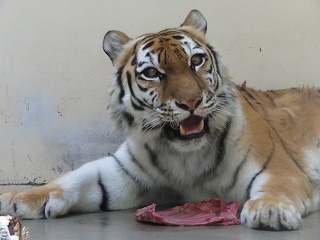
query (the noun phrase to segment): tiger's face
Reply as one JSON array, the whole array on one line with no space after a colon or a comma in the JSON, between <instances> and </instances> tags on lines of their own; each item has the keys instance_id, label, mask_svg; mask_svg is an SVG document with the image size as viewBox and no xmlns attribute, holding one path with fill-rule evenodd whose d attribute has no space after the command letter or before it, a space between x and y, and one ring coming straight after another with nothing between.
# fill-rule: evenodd
<instances>
[{"instance_id":1,"label":"tiger's face","mask_svg":"<svg viewBox=\"0 0 320 240\"><path fill-rule=\"evenodd\" d=\"M113 31L107 33L104 42L104 49L118 69L114 84L112 105L118 120L133 134L152 134L166 141L171 146L180 151L192 151L200 149L207 144L214 129L219 127L219 115L226 107L228 86L222 79L219 69L217 55L205 40L206 21L198 11L192 11L187 18L181 28L167 29L154 34L147 34L133 40L121 32ZM214 119L216 126L212 126L209 121Z\"/></svg>"}]
</instances>

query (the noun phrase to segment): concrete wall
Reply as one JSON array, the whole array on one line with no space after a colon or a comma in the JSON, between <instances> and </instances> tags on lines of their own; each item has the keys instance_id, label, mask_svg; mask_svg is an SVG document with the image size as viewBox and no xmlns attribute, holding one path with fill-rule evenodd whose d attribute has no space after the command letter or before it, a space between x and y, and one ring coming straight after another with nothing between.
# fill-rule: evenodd
<instances>
[{"instance_id":1,"label":"concrete wall","mask_svg":"<svg viewBox=\"0 0 320 240\"><path fill-rule=\"evenodd\" d=\"M64 172L74 169L85 162L93 160L114 151L121 140L114 132L106 111L107 84L113 71L111 63L101 48L103 35L110 29L122 30L132 37L148 32L158 31L166 27L179 26L191 9L199 9L208 20L208 39L217 46L224 58L236 83L241 83L246 80L248 86L264 89L298 86L302 84L320 86L320 0L270 0L266 1L246 0L239 1L235 0L137 0L133 1L83 0L0 0L0 192L17 187L40 184L51 180Z\"/></svg>"}]
</instances>

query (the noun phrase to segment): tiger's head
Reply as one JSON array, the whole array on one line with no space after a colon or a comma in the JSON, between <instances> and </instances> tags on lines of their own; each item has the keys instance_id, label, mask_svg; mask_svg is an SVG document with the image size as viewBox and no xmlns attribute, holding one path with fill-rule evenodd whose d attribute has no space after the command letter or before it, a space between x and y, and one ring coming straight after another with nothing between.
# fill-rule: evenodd
<instances>
[{"instance_id":1,"label":"tiger's head","mask_svg":"<svg viewBox=\"0 0 320 240\"><path fill-rule=\"evenodd\" d=\"M167 144L172 148L181 152L185 152L197 150L207 146L217 132L224 128L233 110L234 91L233 86L224 72L224 68L219 62L218 55L205 39L207 24L206 20L199 11L193 10L189 14L182 25L178 28L166 29L157 33L146 34L134 39L119 31L110 31L106 33L103 43L103 49L112 61L116 69L116 73L112 83L110 106L114 117L127 134L145 141L156 139L159 144Z\"/></svg>"}]
</instances>

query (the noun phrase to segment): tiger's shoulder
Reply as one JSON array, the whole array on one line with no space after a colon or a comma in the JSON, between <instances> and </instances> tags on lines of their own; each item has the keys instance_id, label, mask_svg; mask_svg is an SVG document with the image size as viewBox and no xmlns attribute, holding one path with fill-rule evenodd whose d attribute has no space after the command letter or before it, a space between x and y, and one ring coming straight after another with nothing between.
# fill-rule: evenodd
<instances>
[{"instance_id":1,"label":"tiger's shoulder","mask_svg":"<svg viewBox=\"0 0 320 240\"><path fill-rule=\"evenodd\" d=\"M305 87L276 90L260 91L245 87L237 86L239 99L245 116L249 130L253 133L257 133L257 128L259 128L259 124L266 126L274 133L275 137L280 139L289 145L295 145L289 151L297 152L297 149L303 150L310 147L319 145L320 127L319 121L320 119L320 89L312 87ZM250 134L256 138L262 136L259 134Z\"/></svg>"}]
</instances>

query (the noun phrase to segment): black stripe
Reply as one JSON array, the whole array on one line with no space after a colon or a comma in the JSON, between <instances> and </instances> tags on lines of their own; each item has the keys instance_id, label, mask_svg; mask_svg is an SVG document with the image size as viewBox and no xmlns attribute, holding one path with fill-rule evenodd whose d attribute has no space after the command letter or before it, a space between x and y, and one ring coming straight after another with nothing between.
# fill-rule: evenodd
<instances>
[{"instance_id":1,"label":"black stripe","mask_svg":"<svg viewBox=\"0 0 320 240\"><path fill-rule=\"evenodd\" d=\"M185 31L183 31L179 29L180 30L168 30L170 31L166 30L161 31L156 35L159 36L166 36L173 35L177 35L182 34L180 33Z\"/></svg>"},{"instance_id":2,"label":"black stripe","mask_svg":"<svg viewBox=\"0 0 320 240\"><path fill-rule=\"evenodd\" d=\"M137 58L135 54L131 62L131 65L134 66L137 64Z\"/></svg>"},{"instance_id":3,"label":"black stripe","mask_svg":"<svg viewBox=\"0 0 320 240\"><path fill-rule=\"evenodd\" d=\"M245 95L247 96L255 102L253 103L259 104L259 107L263 107L261 105L261 103L257 102L256 98L250 93L248 92L246 88L244 88L238 87L238 90L239 88L241 92L246 101L247 101L254 110L260 113L259 111L247 97L245 97Z\"/></svg>"},{"instance_id":4,"label":"black stripe","mask_svg":"<svg viewBox=\"0 0 320 240\"><path fill-rule=\"evenodd\" d=\"M264 95L270 100L271 104L275 107L276 105L273 98L271 97L273 96L269 96L271 95L267 92L264 92Z\"/></svg>"},{"instance_id":5,"label":"black stripe","mask_svg":"<svg viewBox=\"0 0 320 240\"><path fill-rule=\"evenodd\" d=\"M210 66L209 73L213 75L211 76L214 77L213 74L213 68L214 64L216 64L217 70L216 76L215 87L214 91L215 93L218 89L220 85L220 83L219 76L220 78L219 68L217 60L217 58L213 52L214 52L213 48L210 46L208 46L210 51L212 52L212 55L209 54L210 59L212 63ZM210 81L211 83L213 79L211 79ZM213 59L214 58L216 59Z\"/></svg>"},{"instance_id":6,"label":"black stripe","mask_svg":"<svg viewBox=\"0 0 320 240\"><path fill-rule=\"evenodd\" d=\"M146 102L145 103L139 99L134 95L131 97L134 97L132 98L136 100L134 101L138 101L136 102L142 106L142 107L151 108L153 107L151 106Z\"/></svg>"},{"instance_id":7,"label":"black stripe","mask_svg":"<svg viewBox=\"0 0 320 240\"><path fill-rule=\"evenodd\" d=\"M169 36L170 37L177 35L184 34L190 37L192 37L189 32L186 31L181 29L173 30L166 30L168 29L158 32L160 33L150 35L146 35L141 41L141 42L145 43L156 38Z\"/></svg>"},{"instance_id":8,"label":"black stripe","mask_svg":"<svg viewBox=\"0 0 320 240\"><path fill-rule=\"evenodd\" d=\"M244 91L248 97L255 101L256 102L257 101L255 97L249 92L247 88L242 88L242 91Z\"/></svg>"},{"instance_id":9,"label":"black stripe","mask_svg":"<svg viewBox=\"0 0 320 240\"><path fill-rule=\"evenodd\" d=\"M13 203L13 209L15 214L17 214L17 203Z\"/></svg>"},{"instance_id":10,"label":"black stripe","mask_svg":"<svg viewBox=\"0 0 320 240\"><path fill-rule=\"evenodd\" d=\"M130 156L130 160L137 165L142 172L147 173L146 169L144 168L142 164L138 161L132 152L132 151L128 143L127 144L128 152Z\"/></svg>"},{"instance_id":11,"label":"black stripe","mask_svg":"<svg viewBox=\"0 0 320 240\"><path fill-rule=\"evenodd\" d=\"M185 56L189 56L188 55L185 50L182 46L178 47L181 49L179 50L185 54ZM181 56L183 56L182 53Z\"/></svg>"},{"instance_id":12,"label":"black stripe","mask_svg":"<svg viewBox=\"0 0 320 240\"><path fill-rule=\"evenodd\" d=\"M268 113L266 109L264 104L263 104L249 92L247 91L250 89L244 88L243 91L245 91L250 98L253 99L256 104L258 104L259 107L261 111L259 111L259 112L264 120L267 119L268 119ZM255 91L256 97L260 98L258 94L257 95L257 91L256 93Z\"/></svg>"},{"instance_id":13,"label":"black stripe","mask_svg":"<svg viewBox=\"0 0 320 240\"><path fill-rule=\"evenodd\" d=\"M127 80L131 95L134 96L134 92L132 86L132 79L131 81L132 77L130 73L131 72L126 72L126 76Z\"/></svg>"},{"instance_id":14,"label":"black stripe","mask_svg":"<svg viewBox=\"0 0 320 240\"><path fill-rule=\"evenodd\" d=\"M247 192L247 200L250 199L250 194L252 186L252 185L256 178L266 169L269 162L270 161L266 161L264 165L262 167L260 171L254 175L247 187L246 194Z\"/></svg>"},{"instance_id":15,"label":"black stripe","mask_svg":"<svg viewBox=\"0 0 320 240\"><path fill-rule=\"evenodd\" d=\"M158 55L158 63L162 62L161 61L161 54L162 54L164 50L165 49L161 47L159 52Z\"/></svg>"},{"instance_id":16,"label":"black stripe","mask_svg":"<svg viewBox=\"0 0 320 240\"><path fill-rule=\"evenodd\" d=\"M211 64L209 70L207 71L211 74L213 74L213 64Z\"/></svg>"},{"instance_id":17,"label":"black stripe","mask_svg":"<svg viewBox=\"0 0 320 240\"><path fill-rule=\"evenodd\" d=\"M142 65L148 63L146 61L142 61L138 63L138 67L141 67Z\"/></svg>"},{"instance_id":18,"label":"black stripe","mask_svg":"<svg viewBox=\"0 0 320 240\"><path fill-rule=\"evenodd\" d=\"M225 188L226 193L227 192L233 189L235 186L238 180L238 177L239 173L246 162L247 161L250 149L249 147L248 149L244 157L244 158L237 167L234 173L233 175L232 173L233 178L230 185L229 186Z\"/></svg>"},{"instance_id":19,"label":"black stripe","mask_svg":"<svg viewBox=\"0 0 320 240\"><path fill-rule=\"evenodd\" d=\"M102 197L100 206L100 210L103 211L108 211L109 209L109 195L105 186L102 182L101 177L99 172L98 179L98 185L100 186L101 194L102 192Z\"/></svg>"},{"instance_id":20,"label":"black stripe","mask_svg":"<svg viewBox=\"0 0 320 240\"><path fill-rule=\"evenodd\" d=\"M119 88L120 88L119 100L119 104L120 103L122 104L123 102L123 98L125 94L124 88L122 84L122 77L123 67L122 67L118 69L117 73L116 77L117 76L116 80Z\"/></svg>"},{"instance_id":21,"label":"black stripe","mask_svg":"<svg viewBox=\"0 0 320 240\"><path fill-rule=\"evenodd\" d=\"M159 163L157 154L153 151L147 143L144 146L148 153L150 158L150 160L152 164L160 173L164 175L165 173L166 175L166 170L161 167Z\"/></svg>"},{"instance_id":22,"label":"black stripe","mask_svg":"<svg viewBox=\"0 0 320 240\"><path fill-rule=\"evenodd\" d=\"M148 88L146 88L142 86L139 84L137 84L139 88L142 92L144 92L148 91Z\"/></svg>"},{"instance_id":23,"label":"black stripe","mask_svg":"<svg viewBox=\"0 0 320 240\"><path fill-rule=\"evenodd\" d=\"M214 91L215 92L217 92L218 88L219 89L221 81L220 82L219 75L217 75L216 80L216 85Z\"/></svg>"},{"instance_id":24,"label":"black stripe","mask_svg":"<svg viewBox=\"0 0 320 240\"><path fill-rule=\"evenodd\" d=\"M197 49L198 48L202 48L202 45L197 41L193 38L192 40L195 44ZM195 49L194 47L193 49Z\"/></svg>"},{"instance_id":25,"label":"black stripe","mask_svg":"<svg viewBox=\"0 0 320 240\"><path fill-rule=\"evenodd\" d=\"M167 60L169 55L165 49L164 54L164 63L167 64L168 64L168 60Z\"/></svg>"},{"instance_id":26,"label":"black stripe","mask_svg":"<svg viewBox=\"0 0 320 240\"><path fill-rule=\"evenodd\" d=\"M131 102L133 109L134 109L138 111L144 111L145 109L137 104L133 101L134 98L129 99L131 100Z\"/></svg>"},{"instance_id":27,"label":"black stripe","mask_svg":"<svg viewBox=\"0 0 320 240\"><path fill-rule=\"evenodd\" d=\"M147 105L149 105L148 100L145 98L143 98L143 102Z\"/></svg>"},{"instance_id":28,"label":"black stripe","mask_svg":"<svg viewBox=\"0 0 320 240\"><path fill-rule=\"evenodd\" d=\"M113 157L120 168L131 180L135 182L135 184L137 187L139 193L143 193L147 191L147 188L144 187L142 182L134 175L130 173L128 169L125 168L125 167L118 158L113 155L110 155Z\"/></svg>"},{"instance_id":29,"label":"black stripe","mask_svg":"<svg viewBox=\"0 0 320 240\"><path fill-rule=\"evenodd\" d=\"M146 174L149 178L153 180L153 177L142 164L135 156L132 152L132 151L128 143L127 142L127 147L131 162L133 162L141 171L142 172Z\"/></svg>"},{"instance_id":30,"label":"black stripe","mask_svg":"<svg viewBox=\"0 0 320 240\"><path fill-rule=\"evenodd\" d=\"M40 211L39 216L42 218L46 218L50 219L51 217L51 211L49 208L47 211L47 215L46 212L46 207L48 203L48 199L43 205L41 212ZM1 209L0 207L0 211L1 213ZM1 201L0 204L1 206Z\"/></svg>"},{"instance_id":31,"label":"black stripe","mask_svg":"<svg viewBox=\"0 0 320 240\"><path fill-rule=\"evenodd\" d=\"M167 59L169 55L165 49L164 54L164 63L167 64L168 63Z\"/></svg>"},{"instance_id":32,"label":"black stripe","mask_svg":"<svg viewBox=\"0 0 320 240\"><path fill-rule=\"evenodd\" d=\"M184 38L184 36L178 35L174 35L171 37L177 40L185 39Z\"/></svg>"},{"instance_id":33,"label":"black stripe","mask_svg":"<svg viewBox=\"0 0 320 240\"><path fill-rule=\"evenodd\" d=\"M231 119L230 116L226 123L224 130L220 132L220 136L216 143L216 150L215 159L216 160L212 161L212 164L208 170L204 172L194 181L193 185L195 186L202 183L202 182L207 181L209 177L212 178L218 176L215 174L216 170L223 161L225 153L226 145L226 141L228 134L230 130L231 123ZM215 136L219 133L216 132L212 134Z\"/></svg>"},{"instance_id":34,"label":"black stripe","mask_svg":"<svg viewBox=\"0 0 320 240\"><path fill-rule=\"evenodd\" d=\"M249 99L245 96L246 92L243 91L243 88L239 87L238 88L240 91L243 97L246 101L251 107L253 110L258 112L258 111L253 105Z\"/></svg>"},{"instance_id":35,"label":"black stripe","mask_svg":"<svg viewBox=\"0 0 320 240\"><path fill-rule=\"evenodd\" d=\"M251 180L247 187L246 191L247 197L247 201L250 197L250 194L252 186L257 177L263 172L264 172L268 165L275 151L275 145L272 139L270 131L268 129L270 139L272 142L272 147L270 153L265 162L261 168L261 170L254 175Z\"/></svg>"},{"instance_id":36,"label":"black stripe","mask_svg":"<svg viewBox=\"0 0 320 240\"><path fill-rule=\"evenodd\" d=\"M212 54L215 61L216 66L217 70L217 72L220 76L220 71L219 66L217 54L214 50L213 47L208 44L207 45L207 46Z\"/></svg>"},{"instance_id":37,"label":"black stripe","mask_svg":"<svg viewBox=\"0 0 320 240\"><path fill-rule=\"evenodd\" d=\"M225 125L224 129L221 133L219 139L216 144L216 155L215 159L216 167L220 165L224 158L226 147L226 140L230 129L231 123L231 117L229 117Z\"/></svg>"},{"instance_id":38,"label":"black stripe","mask_svg":"<svg viewBox=\"0 0 320 240\"><path fill-rule=\"evenodd\" d=\"M268 91L259 91L259 93L261 93L264 97L268 99L272 106L275 107L276 105L274 101L274 98L269 94L272 92Z\"/></svg>"},{"instance_id":39,"label":"black stripe","mask_svg":"<svg viewBox=\"0 0 320 240\"><path fill-rule=\"evenodd\" d=\"M174 51L174 52L178 57L179 59L183 59L183 54L181 53L185 53L184 49L180 47L178 48L177 46L175 50Z\"/></svg>"},{"instance_id":40,"label":"black stripe","mask_svg":"<svg viewBox=\"0 0 320 240\"><path fill-rule=\"evenodd\" d=\"M209 181L218 176L215 173L216 170L215 163L212 159L211 164L212 165L208 166L207 170L203 172L194 180L193 185L195 187L201 185L199 186L203 186L204 183ZM211 156L212 153L210 147L203 156L203 159L206 159ZM213 159L213 157L211 158Z\"/></svg>"},{"instance_id":41,"label":"black stripe","mask_svg":"<svg viewBox=\"0 0 320 240\"><path fill-rule=\"evenodd\" d=\"M132 98L139 104L140 104L141 107L147 107L151 108L152 107L144 103L136 97L134 91L132 87L132 82L131 78L132 78L130 73L128 72L126 73L127 79L127 80L129 88L131 95Z\"/></svg>"},{"instance_id":42,"label":"black stripe","mask_svg":"<svg viewBox=\"0 0 320 240\"><path fill-rule=\"evenodd\" d=\"M272 129L275 133L280 141L281 144L285 152L289 157L295 164L299 170L307 176L309 175L305 172L298 159L294 157L291 151L288 151L288 147L287 146L279 134L274 128L271 124L270 125Z\"/></svg>"},{"instance_id":43,"label":"black stripe","mask_svg":"<svg viewBox=\"0 0 320 240\"><path fill-rule=\"evenodd\" d=\"M154 103L156 98L157 98L157 95L156 95L152 98L151 102Z\"/></svg>"},{"instance_id":44,"label":"black stripe","mask_svg":"<svg viewBox=\"0 0 320 240\"><path fill-rule=\"evenodd\" d=\"M211 102L210 104L205 106L203 109L207 109L210 108L216 104L216 102Z\"/></svg>"},{"instance_id":45,"label":"black stripe","mask_svg":"<svg viewBox=\"0 0 320 240\"><path fill-rule=\"evenodd\" d=\"M154 41L151 41L145 45L142 49L143 50L144 50L150 47L154 44Z\"/></svg>"},{"instance_id":46,"label":"black stripe","mask_svg":"<svg viewBox=\"0 0 320 240\"><path fill-rule=\"evenodd\" d=\"M141 41L141 45L142 45L149 41L153 40L153 42L156 37L157 39L157 35L153 34L152 35L148 35L144 37Z\"/></svg>"},{"instance_id":47,"label":"black stripe","mask_svg":"<svg viewBox=\"0 0 320 240\"><path fill-rule=\"evenodd\" d=\"M220 94L216 96L220 101L226 101L227 100L227 96L225 92L224 92L220 93Z\"/></svg>"},{"instance_id":48,"label":"black stripe","mask_svg":"<svg viewBox=\"0 0 320 240\"><path fill-rule=\"evenodd\" d=\"M130 127L133 125L134 121L134 116L130 113L125 111L123 112L122 113L123 117L125 118L127 122Z\"/></svg>"}]
</instances>

